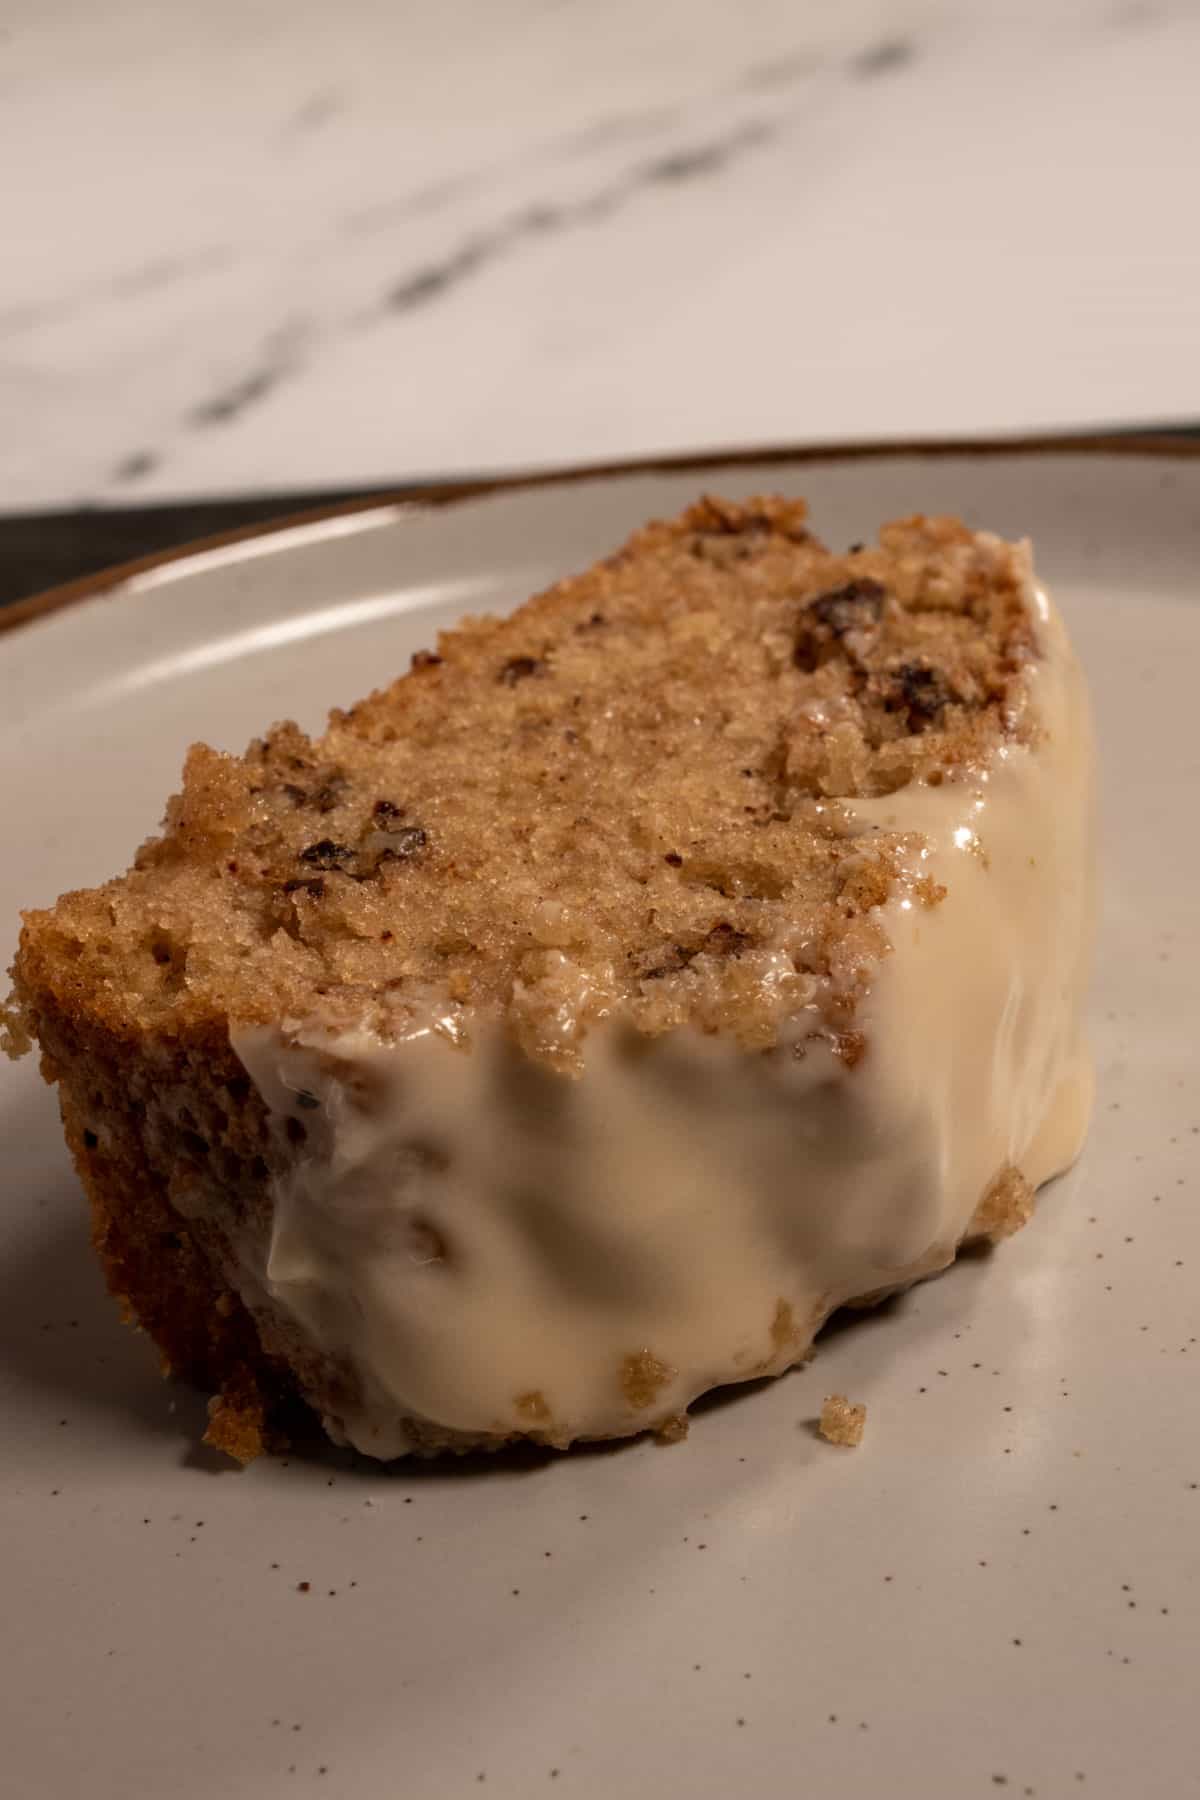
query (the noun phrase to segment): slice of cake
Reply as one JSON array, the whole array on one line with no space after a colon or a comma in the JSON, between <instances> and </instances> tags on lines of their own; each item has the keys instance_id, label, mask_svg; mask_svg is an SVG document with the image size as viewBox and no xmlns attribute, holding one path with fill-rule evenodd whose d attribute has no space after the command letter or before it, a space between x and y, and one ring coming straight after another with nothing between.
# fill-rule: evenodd
<instances>
[{"instance_id":1,"label":"slice of cake","mask_svg":"<svg viewBox=\"0 0 1200 1800\"><path fill-rule=\"evenodd\" d=\"M112 1289L175 1370L212 1391L210 1440L249 1458L288 1402L307 1401L333 1438L372 1454L685 1430L687 1405L706 1388L788 1368L836 1307L874 1300L947 1265L967 1236L1001 1237L1027 1219L1036 1187L1075 1158L1088 1116L1091 1074L1079 1031L1091 916L1091 754L1084 687L1057 613L1032 581L1029 551L940 518L889 524L875 545L834 556L809 533L801 502L706 500L504 619L470 619L315 740L283 723L238 758L194 747L162 828L122 878L26 916L9 1012L12 1047L36 1037L92 1207L95 1241Z\"/></svg>"}]
</instances>

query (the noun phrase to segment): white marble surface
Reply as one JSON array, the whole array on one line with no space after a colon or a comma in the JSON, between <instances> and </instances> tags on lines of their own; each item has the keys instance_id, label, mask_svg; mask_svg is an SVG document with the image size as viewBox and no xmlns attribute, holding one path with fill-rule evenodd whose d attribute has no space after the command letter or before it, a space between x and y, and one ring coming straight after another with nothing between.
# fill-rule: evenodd
<instances>
[{"instance_id":1,"label":"white marble surface","mask_svg":"<svg viewBox=\"0 0 1200 1800\"><path fill-rule=\"evenodd\" d=\"M1200 418L1200 253L1195 224L1200 145L1200 5L1183 0L502 0L345 0L337 7L304 0L4 0L0 29L0 505L10 508L311 484L324 486L741 442L971 432Z\"/></svg>"}]
</instances>

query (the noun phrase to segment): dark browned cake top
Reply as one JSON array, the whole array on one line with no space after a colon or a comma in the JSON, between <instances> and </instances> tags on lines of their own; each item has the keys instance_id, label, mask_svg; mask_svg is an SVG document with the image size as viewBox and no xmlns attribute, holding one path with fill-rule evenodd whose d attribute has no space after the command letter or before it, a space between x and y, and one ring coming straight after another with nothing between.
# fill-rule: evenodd
<instances>
[{"instance_id":1,"label":"dark browned cake top","mask_svg":"<svg viewBox=\"0 0 1200 1800\"><path fill-rule=\"evenodd\" d=\"M650 1034L688 1020L756 1045L772 1042L780 1009L811 1007L822 1028L845 1034L869 965L885 946L873 913L890 891L897 840L886 832L856 833L839 801L957 777L984 762L1004 735L1019 734L1031 632L1018 559L1008 547L948 520L915 518L883 528L878 544L835 557L807 532L802 502L703 500L675 522L650 524L609 560L535 598L508 620L467 620L390 687L332 719L321 739L280 724L239 759L195 746L163 827L127 876L28 917L17 969L18 997L45 993L118 1032L184 1034L240 1021L316 1015L390 1029L407 1015L503 1008L531 1052L569 1062L588 1018L617 1008Z\"/></svg>"}]
</instances>

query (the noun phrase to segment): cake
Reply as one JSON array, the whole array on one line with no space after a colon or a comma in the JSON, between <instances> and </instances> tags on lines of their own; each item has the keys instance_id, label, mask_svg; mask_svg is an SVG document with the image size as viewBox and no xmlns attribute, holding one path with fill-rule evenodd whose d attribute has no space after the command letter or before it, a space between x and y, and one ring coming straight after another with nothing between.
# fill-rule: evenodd
<instances>
[{"instance_id":1,"label":"cake","mask_svg":"<svg viewBox=\"0 0 1200 1800\"><path fill-rule=\"evenodd\" d=\"M1090 1067L1080 1030L1091 919L1091 751L1085 689L1058 613L1034 581L1029 550L945 518L908 517L839 555L817 541L801 501L705 499L503 618L469 618L315 738L282 723L238 757L195 745L162 827L122 877L26 914L7 1011L9 1050L37 1044L91 1208L94 1241L113 1293L174 1371L211 1393L209 1441L247 1461L297 1412L317 1415L332 1439L374 1456L685 1431L689 1404L703 1391L795 1365L836 1308L873 1302L947 1266L966 1239L1000 1239L1028 1219L1036 1189L1076 1157L1090 1108Z\"/></svg>"}]
</instances>

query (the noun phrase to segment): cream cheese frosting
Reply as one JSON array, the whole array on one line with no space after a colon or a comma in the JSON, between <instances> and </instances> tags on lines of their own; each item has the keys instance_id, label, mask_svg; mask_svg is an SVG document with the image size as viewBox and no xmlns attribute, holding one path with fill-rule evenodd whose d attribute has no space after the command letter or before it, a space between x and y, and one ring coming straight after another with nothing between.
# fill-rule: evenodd
<instances>
[{"instance_id":1,"label":"cream cheese frosting","mask_svg":"<svg viewBox=\"0 0 1200 1800\"><path fill-rule=\"evenodd\" d=\"M856 826L912 833L901 881L879 914L889 944L854 1021L868 1048L854 1067L812 1036L808 1017L781 1018L776 1048L749 1054L728 1039L686 1030L646 1038L615 1016L589 1028L577 1080L531 1061L497 1023L432 1014L395 1041L300 1021L233 1029L232 1045L268 1108L278 1147L270 1232L233 1240L242 1296L310 1352L301 1365L336 1369L336 1381L313 1378L310 1393L333 1437L382 1458L423 1444L427 1425L470 1439L532 1433L554 1443L670 1425L703 1390L795 1363L836 1306L898 1288L950 1263L986 1195L1010 1178L1031 1189L1071 1164L1082 1143L1091 1100L1091 1069L1081 1030L1092 920L1092 749L1085 688L1056 608L1029 583L1038 654L1027 675L1033 739L999 747L985 770L847 805ZM930 877L946 891L933 908L915 898Z\"/></svg>"}]
</instances>

